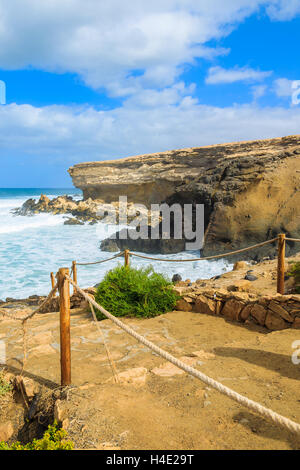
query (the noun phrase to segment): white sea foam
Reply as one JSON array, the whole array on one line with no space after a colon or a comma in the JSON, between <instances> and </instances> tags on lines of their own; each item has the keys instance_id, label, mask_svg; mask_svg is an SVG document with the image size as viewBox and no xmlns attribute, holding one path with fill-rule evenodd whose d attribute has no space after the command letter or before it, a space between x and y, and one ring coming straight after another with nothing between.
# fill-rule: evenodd
<instances>
[{"instance_id":1,"label":"white sea foam","mask_svg":"<svg viewBox=\"0 0 300 470\"><path fill-rule=\"evenodd\" d=\"M44 295L50 290L50 271L56 272L60 266L70 267L73 260L84 262L91 262L111 257L111 253L103 252L99 250L100 242L116 231L116 226L103 224L78 226L64 226L64 215L39 214L31 217L13 216L10 209L21 206L23 202L31 196L22 198L0 199L0 300L8 297L23 298L33 294ZM184 279L188 278L193 281L199 278L208 278L221 273L232 267L223 260L216 261L202 261L187 263L152 262L156 270L171 277L176 273L180 274ZM124 260L117 259L106 263L94 266L78 267L78 281L81 286L90 286L100 282L107 271ZM156 257L178 259L199 257L199 252L186 252L170 255L156 255ZM149 265L149 261L137 258L132 258L131 263L135 266L144 266ZM58 195L53 193L52 197Z\"/></svg>"}]
</instances>

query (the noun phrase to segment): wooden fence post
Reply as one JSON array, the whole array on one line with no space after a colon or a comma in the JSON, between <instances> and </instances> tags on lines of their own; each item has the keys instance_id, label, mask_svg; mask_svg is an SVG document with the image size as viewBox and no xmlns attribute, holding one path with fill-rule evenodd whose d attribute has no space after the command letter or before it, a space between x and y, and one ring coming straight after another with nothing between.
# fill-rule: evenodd
<instances>
[{"instance_id":1,"label":"wooden fence post","mask_svg":"<svg viewBox=\"0 0 300 470\"><path fill-rule=\"evenodd\" d=\"M284 287L285 265L285 245L286 241L285 240L285 234L279 234L278 237L278 257L277 278L277 293L282 294L284 294Z\"/></svg>"},{"instance_id":2,"label":"wooden fence post","mask_svg":"<svg viewBox=\"0 0 300 470\"><path fill-rule=\"evenodd\" d=\"M70 332L70 294L69 281L65 277L65 275L69 275L69 268L60 268L57 276L60 300L60 348L61 370L61 386L67 386L71 384L71 355Z\"/></svg>"},{"instance_id":3,"label":"wooden fence post","mask_svg":"<svg viewBox=\"0 0 300 470\"><path fill-rule=\"evenodd\" d=\"M50 274L52 289L55 287L55 277L53 272L50 273Z\"/></svg>"},{"instance_id":4,"label":"wooden fence post","mask_svg":"<svg viewBox=\"0 0 300 470\"><path fill-rule=\"evenodd\" d=\"M129 265L129 255L130 251L127 249L124 251L125 265L126 266L128 267Z\"/></svg>"},{"instance_id":5,"label":"wooden fence post","mask_svg":"<svg viewBox=\"0 0 300 470\"><path fill-rule=\"evenodd\" d=\"M77 284L77 266L76 261L73 261L72 263L73 279L74 283ZM76 291L76 289L73 285L73 293L77 292Z\"/></svg>"}]
</instances>

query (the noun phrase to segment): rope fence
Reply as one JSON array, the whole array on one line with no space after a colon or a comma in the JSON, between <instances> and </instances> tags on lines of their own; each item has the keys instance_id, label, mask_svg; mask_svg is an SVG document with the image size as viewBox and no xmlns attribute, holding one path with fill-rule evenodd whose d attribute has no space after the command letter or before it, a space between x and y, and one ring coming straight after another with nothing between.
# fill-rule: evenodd
<instances>
[{"instance_id":1,"label":"rope fence","mask_svg":"<svg viewBox=\"0 0 300 470\"><path fill-rule=\"evenodd\" d=\"M108 259L89 263L77 263L73 261L71 270L67 268L60 268L56 276L51 272L52 288L47 297L35 310L23 316L7 313L4 308L0 308L0 315L22 323L23 335L23 353L24 357L21 376L25 367L27 356L27 322L43 309L52 298L58 289L59 294L60 316L60 353L61 375L61 386L65 387L71 385L71 344L70 321L70 283L73 287L74 292L78 292L90 305L94 323L102 337L104 346L115 382L120 383L117 369L96 316L95 310L99 311L121 329L158 355L192 376L240 404L296 434L300 434L300 425L295 422L240 394L196 369L183 362L145 338L106 310L77 285L77 266L87 266L100 264L124 256L125 266L129 266L130 255L146 259L158 261L189 262L220 258L248 251L278 241L277 292L284 294L285 252L286 241L300 242L300 239L288 238L283 234L279 234L276 238L245 248L220 255L211 256L202 258L178 260L164 259L140 255L129 250L123 251ZM70 271L73 278L70 277Z\"/></svg>"},{"instance_id":2,"label":"rope fence","mask_svg":"<svg viewBox=\"0 0 300 470\"><path fill-rule=\"evenodd\" d=\"M202 261L216 259L223 258L236 254L242 253L260 247L273 243L277 240L277 236L276 238L248 247L230 252L221 254L204 257L201 258L177 260L171 259L163 259L159 258L149 257L131 252L129 253L133 256L146 259L158 261L175 262L189 262Z\"/></svg>"},{"instance_id":3,"label":"rope fence","mask_svg":"<svg viewBox=\"0 0 300 470\"><path fill-rule=\"evenodd\" d=\"M285 428L294 433L300 434L300 426L299 424L240 394L196 369L186 364L169 353L156 345L138 333L129 326L125 324L105 309L87 294L68 276L65 277L83 297L86 300L115 324L131 336L154 352L174 365L188 373L190 375L200 380L206 384L240 404L268 419L280 426Z\"/></svg>"},{"instance_id":4,"label":"rope fence","mask_svg":"<svg viewBox=\"0 0 300 470\"><path fill-rule=\"evenodd\" d=\"M114 256L100 261L86 263L73 261L71 271L73 275L73 281L77 282L77 266L90 266L105 263L123 256L125 261L125 266L128 266L130 261L130 256L151 261L180 263L185 262L195 262L219 259L238 254L247 252L254 249L262 247L269 244L278 243L278 254L277 277L277 293L284 294L285 257L286 242L300 242L300 239L286 237L285 234L279 234L277 237L237 250L220 254L213 255L200 258L180 259L176 259L160 258L139 254L126 249L120 252Z\"/></svg>"}]
</instances>

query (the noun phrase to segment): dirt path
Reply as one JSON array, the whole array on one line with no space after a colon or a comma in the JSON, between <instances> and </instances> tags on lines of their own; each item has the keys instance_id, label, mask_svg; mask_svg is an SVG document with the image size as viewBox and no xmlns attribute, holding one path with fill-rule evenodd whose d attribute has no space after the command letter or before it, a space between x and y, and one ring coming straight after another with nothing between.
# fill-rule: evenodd
<instances>
[{"instance_id":1,"label":"dirt path","mask_svg":"<svg viewBox=\"0 0 300 470\"><path fill-rule=\"evenodd\" d=\"M121 377L122 384L114 384L101 339L88 314L77 310L72 315L72 382L77 386L68 393L68 420L64 422L71 437L79 448L162 449L300 449L300 440L261 418L159 358L115 326L108 320L100 323ZM243 325L228 322L221 318L194 313L174 312L147 320L124 320L150 340L231 388L300 423L300 408L299 391L300 365L294 365L291 360L293 340L300 340L299 330L286 330L268 333L264 329L253 326L247 328ZM50 380L54 383L59 383L59 343L58 314L53 313L36 316L29 324L28 358L26 371L38 381ZM15 371L19 370L22 357L22 336L18 323L8 320L0 321L0 338L7 343L7 364Z\"/></svg>"}]
</instances>

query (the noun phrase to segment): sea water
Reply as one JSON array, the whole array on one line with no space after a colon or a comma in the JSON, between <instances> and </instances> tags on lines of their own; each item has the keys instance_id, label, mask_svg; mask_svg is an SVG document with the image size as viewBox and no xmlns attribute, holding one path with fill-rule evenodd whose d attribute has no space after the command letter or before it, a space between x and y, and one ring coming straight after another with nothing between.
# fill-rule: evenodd
<instances>
[{"instance_id":1,"label":"sea water","mask_svg":"<svg viewBox=\"0 0 300 470\"><path fill-rule=\"evenodd\" d=\"M33 295L46 295L51 289L50 272L56 273L59 267L71 267L72 261L83 262L92 262L107 259L115 254L100 251L100 242L116 231L117 226L104 224L88 225L64 225L66 215L40 214L29 216L14 216L12 210L20 206L29 198L38 199L42 193L51 198L66 194L78 199L82 198L81 190L74 189L51 189L39 188L27 189L0 189L0 299L4 300L8 297L23 298ZM176 273L180 274L183 279L189 278L192 282L197 279L206 279L232 269L232 265L228 264L226 260L190 262L186 263L154 262L137 258L132 258L130 263L134 266L147 266L152 263L156 271L163 273L171 278ZM102 264L91 266L78 266L78 282L81 287L91 286L101 281L108 270L118 265L123 259L119 258ZM161 259L182 259L199 257L199 251L195 252L186 252L170 255L154 255Z\"/></svg>"}]
</instances>

